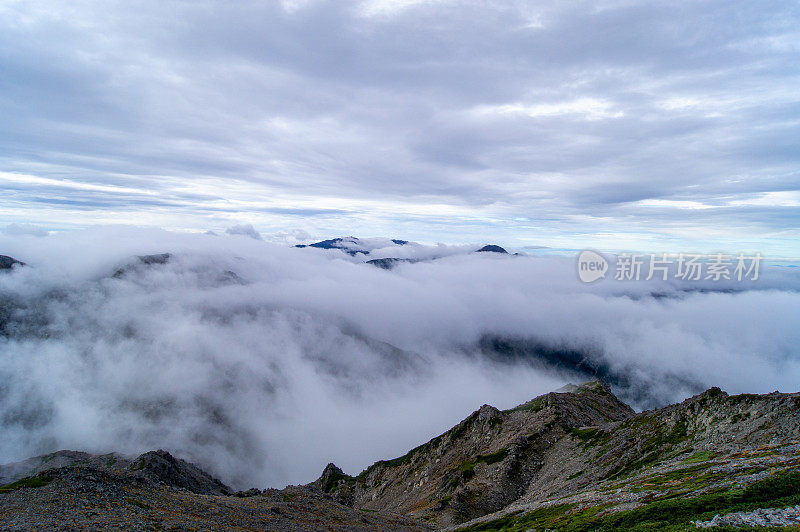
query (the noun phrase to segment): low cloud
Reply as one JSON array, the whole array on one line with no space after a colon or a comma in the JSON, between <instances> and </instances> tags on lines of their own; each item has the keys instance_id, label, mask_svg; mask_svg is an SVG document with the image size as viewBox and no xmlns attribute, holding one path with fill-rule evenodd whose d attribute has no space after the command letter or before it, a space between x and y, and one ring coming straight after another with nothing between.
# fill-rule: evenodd
<instances>
[{"instance_id":1,"label":"low cloud","mask_svg":"<svg viewBox=\"0 0 800 532\"><path fill-rule=\"evenodd\" d=\"M546 348L552 353L580 352L619 378L615 390L641 407L675 401L715 384L730 392L796 391L800 370L795 350L800 340L795 318L800 314L800 281L796 269L770 267L745 291L691 291L670 283L578 283L574 258L511 256L463 251L436 260L402 264L387 272L337 250L300 249L256 240L116 227L52 235L45 240L0 234L0 251L29 264L0 275L0 424L0 463L62 448L135 453L162 447L194 460L236 486L276 486L313 480L329 460L354 473L376 460L395 456L452 426L484 402L506 409L568 382L587 378L539 357L507 358L485 350L487 337L515 339ZM170 252L169 262L145 264L137 256Z\"/></svg>"},{"instance_id":2,"label":"low cloud","mask_svg":"<svg viewBox=\"0 0 800 532\"><path fill-rule=\"evenodd\" d=\"M242 235L247 236L256 240L262 240L262 237L252 224L243 224L230 227L226 229L226 233L230 235Z\"/></svg>"}]
</instances>

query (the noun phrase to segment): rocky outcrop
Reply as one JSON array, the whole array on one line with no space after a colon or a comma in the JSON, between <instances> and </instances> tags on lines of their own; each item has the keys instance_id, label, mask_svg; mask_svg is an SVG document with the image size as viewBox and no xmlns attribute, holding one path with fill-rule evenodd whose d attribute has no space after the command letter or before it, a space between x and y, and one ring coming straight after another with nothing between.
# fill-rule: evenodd
<instances>
[{"instance_id":1,"label":"rocky outcrop","mask_svg":"<svg viewBox=\"0 0 800 532\"><path fill-rule=\"evenodd\" d=\"M196 466L181 459L176 458L166 451L162 450L147 452L134 460L130 466L130 470L137 472L137 474L157 483L162 483L175 488L182 488L197 494L214 495L229 495L233 493L231 489Z\"/></svg>"},{"instance_id":2,"label":"rocky outcrop","mask_svg":"<svg viewBox=\"0 0 800 532\"><path fill-rule=\"evenodd\" d=\"M113 275L114 278L119 278L138 267L144 266L163 265L167 264L172 257L172 253L159 253L161 254L156 254L137 256L136 261L117 269Z\"/></svg>"},{"instance_id":3,"label":"rocky outcrop","mask_svg":"<svg viewBox=\"0 0 800 532\"><path fill-rule=\"evenodd\" d=\"M72 465L51 469L0 488L0 527L4 530L242 530L305 531L329 530L354 532L384 530L416 532L431 530L429 525L405 517L375 512L363 512L337 504L318 490L299 487L238 492L232 496L199 494L187 488L185 465L159 452L142 454L147 466L140 471L132 471L116 463L112 469L101 467L99 463L76 462Z\"/></svg>"},{"instance_id":4,"label":"rocky outcrop","mask_svg":"<svg viewBox=\"0 0 800 532\"><path fill-rule=\"evenodd\" d=\"M350 255L355 256L359 254L369 255L369 250L361 248L358 237L347 237L345 238L337 238L325 240L307 245L303 244L297 245L294 247L301 248L310 247L322 249L336 249L341 250Z\"/></svg>"},{"instance_id":5,"label":"rocky outcrop","mask_svg":"<svg viewBox=\"0 0 800 532\"><path fill-rule=\"evenodd\" d=\"M19 267L25 266L25 263L6 255L0 255L0 271L5 270L10 270Z\"/></svg>"},{"instance_id":6,"label":"rocky outcrop","mask_svg":"<svg viewBox=\"0 0 800 532\"><path fill-rule=\"evenodd\" d=\"M752 527L795 527L800 526L800 505L792 507L767 509L759 509L749 512L734 512L724 515L717 515L712 519L708 521L697 521L693 523L698 528L731 527L737 528Z\"/></svg>"},{"instance_id":7,"label":"rocky outcrop","mask_svg":"<svg viewBox=\"0 0 800 532\"><path fill-rule=\"evenodd\" d=\"M504 412L486 404L450 430L399 458L378 462L355 477L337 475L334 482L328 482L327 491L340 502L369 510L382 510L411 515L444 525L457 523L502 509L522 496L543 465L550 447L579 427L623 420L635 415L633 410L616 398L604 384L596 382L578 387L573 393L551 393Z\"/></svg>"},{"instance_id":8,"label":"rocky outcrop","mask_svg":"<svg viewBox=\"0 0 800 532\"><path fill-rule=\"evenodd\" d=\"M114 453L100 455L68 450L62 450L56 452L28 459L24 461L0 466L0 485L7 484L25 477L30 477L42 474L49 474L64 469L84 468L96 471L103 471L118 475L131 476L154 483L183 489L200 494L226 495L233 492L230 488L191 463L173 456L168 451L160 450L147 452L133 459Z\"/></svg>"},{"instance_id":9,"label":"rocky outcrop","mask_svg":"<svg viewBox=\"0 0 800 532\"><path fill-rule=\"evenodd\" d=\"M740 456L767 446L783 446L800 441L800 394L782 394L729 396L715 387L680 404L638 414L615 397L604 383L596 381L579 386L569 386L504 412L486 404L450 430L396 459L377 462L356 476L348 476L338 469L326 470L324 490L337 501L360 509L398 512L444 526L452 526L496 512L515 512L522 508L536 508L547 501L586 497L582 493L596 493L601 487L619 485L622 478L647 479L663 470L668 477L688 463L700 463L712 457ZM628 491L613 496L631 502L640 501L642 492L649 484L634 480ZM695 482L699 489L718 485L726 477L709 475L705 483ZM726 460L726 470L738 471L738 461ZM600 495L598 505L608 504L609 495Z\"/></svg>"},{"instance_id":10,"label":"rocky outcrop","mask_svg":"<svg viewBox=\"0 0 800 532\"><path fill-rule=\"evenodd\" d=\"M367 261L367 263L385 270L389 270L393 269L397 265L403 263L415 263L420 261L415 259L397 258L382 258L380 259L374 259Z\"/></svg>"}]
</instances>

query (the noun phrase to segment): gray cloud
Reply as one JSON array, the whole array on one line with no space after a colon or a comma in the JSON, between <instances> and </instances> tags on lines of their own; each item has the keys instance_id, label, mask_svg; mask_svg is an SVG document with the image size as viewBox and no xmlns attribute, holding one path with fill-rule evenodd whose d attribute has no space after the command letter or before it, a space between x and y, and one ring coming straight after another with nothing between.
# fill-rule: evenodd
<instances>
[{"instance_id":1,"label":"gray cloud","mask_svg":"<svg viewBox=\"0 0 800 532\"><path fill-rule=\"evenodd\" d=\"M714 244L681 231L688 214L679 205L648 205L647 200L696 202L707 208L689 215L698 224L738 245L737 215L749 201L764 214L758 224L784 236L768 243L771 252L796 255L797 219L784 211L800 204L797 139L800 105L796 96L800 13L794 2L601 2L553 3L451 1L398 4L314 0L295 4L251 2L190 4L63 2L5 4L0 24L0 56L5 76L0 92L2 171L81 183L131 187L145 196L140 200L110 190L93 192L98 202L30 187L0 201L14 208L0 222L23 221L21 206L29 206L29 217L59 225L79 225L81 213L127 223L126 203L148 213L151 225L221 229L252 212L259 231L276 230L305 212L319 214L305 228L313 233L395 226L394 219L405 219L406 236L430 241L449 231L443 224L462 223L462 241L493 232L511 244L554 243L569 225L596 241L611 232L624 238L630 224L651 224L647 240L630 234L629 244L657 246L666 237L704 249ZM547 222L538 232L517 225L525 217Z\"/></svg>"}]
</instances>

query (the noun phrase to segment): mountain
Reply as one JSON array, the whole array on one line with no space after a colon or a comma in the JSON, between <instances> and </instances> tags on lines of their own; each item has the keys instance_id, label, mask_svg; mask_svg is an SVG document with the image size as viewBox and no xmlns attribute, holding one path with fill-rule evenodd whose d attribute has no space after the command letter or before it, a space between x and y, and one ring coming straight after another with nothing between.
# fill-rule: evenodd
<instances>
[{"instance_id":1,"label":"mountain","mask_svg":"<svg viewBox=\"0 0 800 532\"><path fill-rule=\"evenodd\" d=\"M0 255L0 270L9 270L15 267L25 266L25 263L15 259L12 257L4 255Z\"/></svg>"},{"instance_id":2,"label":"mountain","mask_svg":"<svg viewBox=\"0 0 800 532\"><path fill-rule=\"evenodd\" d=\"M391 530L415 532L429 530L429 526L403 517L374 512L363 512L344 507L330 500L321 491L289 486L283 490L250 490L236 493L195 466L159 449L129 460L118 454L96 455L71 451L63 451L0 467L0 475L18 475L24 471L29 475L0 487L0 529L9 530L225 530L233 529L260 530L341 530L360 531Z\"/></svg>"},{"instance_id":3,"label":"mountain","mask_svg":"<svg viewBox=\"0 0 800 532\"><path fill-rule=\"evenodd\" d=\"M367 263L388 270L400 263L412 263L433 260L449 255L466 254L476 252L485 252L501 254L509 254L502 246L490 244L477 248L473 246L428 246L417 243L399 239L377 238L361 238L350 236L324 240L309 244L297 244L295 248L314 248L330 250L339 250L353 257L361 257Z\"/></svg>"},{"instance_id":4,"label":"mountain","mask_svg":"<svg viewBox=\"0 0 800 532\"><path fill-rule=\"evenodd\" d=\"M741 486L754 485L769 491L788 483L796 492L786 503L799 504L800 474L796 479L791 472L800 465L800 394L782 394L729 396L715 387L678 405L636 414L598 381L568 390L551 393L504 412L485 404L457 426L397 459L378 462L352 478L330 465L316 485L340 502L363 510L390 511L422 519L443 528L470 525L472 530L499 530L517 523L522 531L544 522L552 529L569 523L573 514L598 527L616 519L634 519L625 511L640 511L677 496L696 502L693 512L676 513L680 517L711 518L714 510L743 495L733 492ZM739 506L773 503L783 500L779 497L739 501ZM757 484L774 474L778 487Z\"/></svg>"},{"instance_id":5,"label":"mountain","mask_svg":"<svg viewBox=\"0 0 800 532\"><path fill-rule=\"evenodd\" d=\"M492 244L483 246L475 252L491 252L503 254L508 254L507 250L500 246Z\"/></svg>"},{"instance_id":6,"label":"mountain","mask_svg":"<svg viewBox=\"0 0 800 532\"><path fill-rule=\"evenodd\" d=\"M348 237L344 238L336 238L322 241L306 245L302 244L297 245L294 247L301 248L310 247L324 249L339 249L352 256L359 254L368 255L369 251L361 246L358 238L354 237Z\"/></svg>"},{"instance_id":7,"label":"mountain","mask_svg":"<svg viewBox=\"0 0 800 532\"><path fill-rule=\"evenodd\" d=\"M714 387L679 404L637 413L618 399L604 382L594 381L577 386L573 384L505 411L485 404L456 426L398 458L380 461L353 477L329 463L318 480L305 486L235 492L197 467L164 451L153 451L134 458L63 451L0 467L0 521L6 529L53 528L67 522L74 528L131 529L214 529L231 528L281 530L456 530L466 532L543 530L683 530L728 524L795 524L800 512L790 506L800 504L800 393L732 396Z\"/></svg>"},{"instance_id":8,"label":"mountain","mask_svg":"<svg viewBox=\"0 0 800 532\"><path fill-rule=\"evenodd\" d=\"M442 525L450 525L500 510L523 496L526 488L536 477L552 444L584 426L595 426L612 421L621 421L634 415L633 410L615 397L604 384L597 382L580 387L574 393L551 393L504 412L486 404L450 430L398 458L377 462L355 477L331 475L328 467L328 479L323 475L316 485L326 489L338 502L369 510L385 510L414 516Z\"/></svg>"}]
</instances>

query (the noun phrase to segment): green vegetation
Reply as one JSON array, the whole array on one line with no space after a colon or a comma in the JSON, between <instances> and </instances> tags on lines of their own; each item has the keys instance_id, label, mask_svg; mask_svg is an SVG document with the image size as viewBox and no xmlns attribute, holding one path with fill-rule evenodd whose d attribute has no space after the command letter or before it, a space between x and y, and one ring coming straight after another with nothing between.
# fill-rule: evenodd
<instances>
[{"instance_id":1,"label":"green vegetation","mask_svg":"<svg viewBox=\"0 0 800 532\"><path fill-rule=\"evenodd\" d=\"M327 479L325 483L321 488L323 492L328 493L333 489L337 487L339 482L344 480L350 483L355 483L355 479L341 472L337 471L333 471Z\"/></svg>"},{"instance_id":2,"label":"green vegetation","mask_svg":"<svg viewBox=\"0 0 800 532\"><path fill-rule=\"evenodd\" d=\"M705 462L713 458L717 454L712 451L701 451L693 454L681 462L687 464L692 464Z\"/></svg>"},{"instance_id":3,"label":"green vegetation","mask_svg":"<svg viewBox=\"0 0 800 532\"><path fill-rule=\"evenodd\" d=\"M478 413L476 411L449 432L450 436L450 440L453 441L461 437L472 424L477 417Z\"/></svg>"},{"instance_id":4,"label":"green vegetation","mask_svg":"<svg viewBox=\"0 0 800 532\"><path fill-rule=\"evenodd\" d=\"M479 463L483 463L490 465L502 461L508 454L508 449L504 448L496 452L485 455L479 455L471 459L462 462L453 468L453 471L458 471L460 475L453 478L449 483L451 487L455 487L459 485L462 480L467 481L474 476L474 468Z\"/></svg>"},{"instance_id":5,"label":"green vegetation","mask_svg":"<svg viewBox=\"0 0 800 532\"><path fill-rule=\"evenodd\" d=\"M38 475L31 477L26 477L9 484L0 487L0 493L8 493L24 488L36 488L44 486L50 483L53 479L52 477L44 475Z\"/></svg>"},{"instance_id":6,"label":"green vegetation","mask_svg":"<svg viewBox=\"0 0 800 532\"><path fill-rule=\"evenodd\" d=\"M493 521L460 529L464 532L522 531L530 529L557 529L561 532L620 530L638 531L655 530L674 531L695 529L691 521L711 519L716 514L725 514L738 511L751 511L758 508L770 508L792 506L800 503L800 472L793 471L774 475L742 489L729 489L687 498L669 498L655 501L637 509L598 516L608 506L598 506L575 511L574 505L565 504L539 509L523 515L517 513Z\"/></svg>"},{"instance_id":7,"label":"green vegetation","mask_svg":"<svg viewBox=\"0 0 800 532\"><path fill-rule=\"evenodd\" d=\"M132 471L138 471L144 469L145 465L145 460L140 458L140 459L130 464L129 469Z\"/></svg>"},{"instance_id":8,"label":"green vegetation","mask_svg":"<svg viewBox=\"0 0 800 532\"><path fill-rule=\"evenodd\" d=\"M607 443L610 440L611 434L603 431L597 428L569 428L568 431L583 443L584 448L587 448Z\"/></svg>"},{"instance_id":9,"label":"green vegetation","mask_svg":"<svg viewBox=\"0 0 800 532\"><path fill-rule=\"evenodd\" d=\"M669 430L654 416L649 415L638 417L626 425L634 434L638 434L643 441L641 451L641 458L630 463L617 472L610 474L608 478L616 478L623 477L646 466L657 462L665 458L676 446L689 440L688 423L685 417L680 417Z\"/></svg>"},{"instance_id":10,"label":"green vegetation","mask_svg":"<svg viewBox=\"0 0 800 532\"><path fill-rule=\"evenodd\" d=\"M514 412L521 411L534 412L532 413L538 412L544 408L547 404L547 396L543 396L534 399L523 404L508 410L503 411L506 412Z\"/></svg>"},{"instance_id":11,"label":"green vegetation","mask_svg":"<svg viewBox=\"0 0 800 532\"><path fill-rule=\"evenodd\" d=\"M479 455L476 459L477 462L482 462L489 465L502 461L508 454L508 449L505 448L493 453L485 455Z\"/></svg>"},{"instance_id":12,"label":"green vegetation","mask_svg":"<svg viewBox=\"0 0 800 532\"><path fill-rule=\"evenodd\" d=\"M762 398L756 394L739 394L737 395L729 396L728 398L729 402L733 404L746 403L752 403Z\"/></svg>"}]
</instances>

